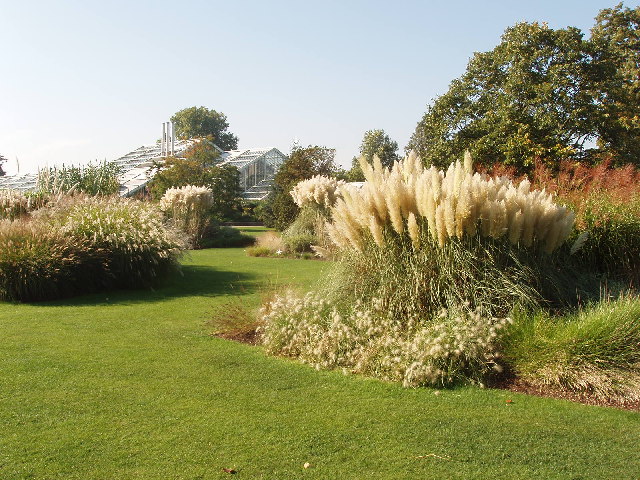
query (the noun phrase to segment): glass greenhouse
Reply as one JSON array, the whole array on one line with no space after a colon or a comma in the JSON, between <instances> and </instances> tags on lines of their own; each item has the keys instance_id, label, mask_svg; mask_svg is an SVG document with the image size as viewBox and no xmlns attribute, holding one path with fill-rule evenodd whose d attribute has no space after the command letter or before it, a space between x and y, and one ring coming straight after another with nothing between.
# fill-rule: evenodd
<instances>
[{"instance_id":1,"label":"glass greenhouse","mask_svg":"<svg viewBox=\"0 0 640 480\"><path fill-rule=\"evenodd\" d=\"M240 175L240 182L243 192L242 197L248 200L262 200L268 195L275 173L287 157L276 148L258 148L245 150L221 151L220 161L218 165L232 165L238 168ZM159 162L172 151L178 157L199 140L190 139L171 142L169 151L165 142L142 146L115 160L114 163L122 168L122 172L120 176L120 196L131 196L142 190L151 179L153 174L151 168L154 162ZM38 174L23 174L21 175L8 175L0 177L0 189L8 189L26 192L36 190Z\"/></svg>"}]
</instances>

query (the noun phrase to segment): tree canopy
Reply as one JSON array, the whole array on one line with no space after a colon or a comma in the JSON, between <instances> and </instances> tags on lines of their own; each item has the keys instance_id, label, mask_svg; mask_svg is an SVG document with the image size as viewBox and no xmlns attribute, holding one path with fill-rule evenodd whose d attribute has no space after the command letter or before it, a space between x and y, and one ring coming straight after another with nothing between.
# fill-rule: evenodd
<instances>
[{"instance_id":1,"label":"tree canopy","mask_svg":"<svg viewBox=\"0 0 640 480\"><path fill-rule=\"evenodd\" d=\"M210 212L214 218L220 221L233 219L241 209L240 204L240 196L242 192L239 182L239 170L235 167L230 165L218 166L219 152L209 139L197 143L184 153L184 158L168 157L162 164L154 166L158 169L149 186L149 191L154 199L160 199L167 189L189 185L204 186L210 189L213 194L213 205Z\"/></svg>"},{"instance_id":2,"label":"tree canopy","mask_svg":"<svg viewBox=\"0 0 640 480\"><path fill-rule=\"evenodd\" d=\"M573 27L555 30L543 23L519 23L505 31L498 46L489 52L474 54L462 76L451 83L448 91L434 101L418 124L407 148L416 150L427 163L444 166L469 150L475 161L487 165L500 161L526 172L537 158L554 168L561 159L572 158L580 161L603 152L638 161L637 141L640 130L638 123L638 16L640 9L628 10L619 5L613 9L601 11L591 39L585 40L581 31ZM600 149L594 148L596 140Z\"/></svg>"},{"instance_id":3,"label":"tree canopy","mask_svg":"<svg viewBox=\"0 0 640 480\"><path fill-rule=\"evenodd\" d=\"M0 176L4 176L5 174L4 170L3 169L3 164L8 160L2 155L0 155Z\"/></svg>"},{"instance_id":4,"label":"tree canopy","mask_svg":"<svg viewBox=\"0 0 640 480\"><path fill-rule=\"evenodd\" d=\"M602 10L596 18L596 24L591 31L591 40L598 54L598 60L605 74L602 91L603 114L598 143L601 148L612 153L616 163L634 163L639 166L640 143L640 6L633 9L625 8L619 3L615 8Z\"/></svg>"},{"instance_id":5,"label":"tree canopy","mask_svg":"<svg viewBox=\"0 0 640 480\"><path fill-rule=\"evenodd\" d=\"M366 131L360 146L359 152L370 164L373 160L373 157L377 155L384 167L391 167L395 161L399 159L398 150L398 144L387 135L383 129L375 129ZM358 157L355 157L352 161L352 166L350 170L346 172L346 178L350 181L364 181L364 175L360 167Z\"/></svg>"},{"instance_id":6,"label":"tree canopy","mask_svg":"<svg viewBox=\"0 0 640 480\"><path fill-rule=\"evenodd\" d=\"M212 137L215 144L224 150L232 150L237 149L238 139L235 135L227 131L229 125L225 114L207 108L202 106L198 108L194 106L180 110L171 117L177 137L182 139L189 138Z\"/></svg>"},{"instance_id":7,"label":"tree canopy","mask_svg":"<svg viewBox=\"0 0 640 480\"><path fill-rule=\"evenodd\" d=\"M337 171L335 163L335 149L319 146L295 147L291 153L278 170L274 179L273 192L269 200L269 205L273 218L273 225L279 230L284 230L295 218L299 210L290 194L291 189L299 182L310 178L316 175L333 176Z\"/></svg>"}]
</instances>

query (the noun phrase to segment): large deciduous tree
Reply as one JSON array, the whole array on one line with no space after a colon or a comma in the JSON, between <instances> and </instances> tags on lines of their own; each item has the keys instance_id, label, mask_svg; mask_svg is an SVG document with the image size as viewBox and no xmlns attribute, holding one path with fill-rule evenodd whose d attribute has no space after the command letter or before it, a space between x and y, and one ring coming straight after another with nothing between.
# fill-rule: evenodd
<instances>
[{"instance_id":1,"label":"large deciduous tree","mask_svg":"<svg viewBox=\"0 0 640 480\"><path fill-rule=\"evenodd\" d=\"M581 31L573 27L554 30L545 24L533 23L520 23L506 30L499 45L491 51L474 54L462 76L452 82L448 91L433 102L419 123L406 149L416 149L427 163L443 166L470 150L475 161L485 165L501 162L527 172L537 158L553 168L559 165L559 160L569 158L580 160L599 157L601 153L611 153L616 161L639 162L640 130L638 78L640 59L638 32L640 9L628 10L619 5L613 9L603 10L596 20L591 39L585 40ZM599 149L593 148L596 141Z\"/></svg>"},{"instance_id":2,"label":"large deciduous tree","mask_svg":"<svg viewBox=\"0 0 640 480\"><path fill-rule=\"evenodd\" d=\"M615 163L634 163L640 166L640 6L633 9L626 8L620 3L615 8L602 10L596 18L596 23L591 32L591 41L594 46L601 69L606 73L602 80L602 122L600 126L598 143L600 147L612 153Z\"/></svg>"},{"instance_id":3,"label":"large deciduous tree","mask_svg":"<svg viewBox=\"0 0 640 480\"><path fill-rule=\"evenodd\" d=\"M273 225L279 230L283 230L292 223L300 210L291 197L290 192L297 183L317 175L332 176L338 171L335 164L335 150L320 146L310 146L305 148L295 147L287 159L278 170L274 179L273 191L269 200L269 207L273 217Z\"/></svg>"},{"instance_id":4,"label":"large deciduous tree","mask_svg":"<svg viewBox=\"0 0 640 480\"><path fill-rule=\"evenodd\" d=\"M178 138L188 138L213 137L214 143L224 150L233 150L237 148L238 142L238 138L232 133L227 131L229 125L225 114L207 108L203 106L199 107L195 107L186 108L175 113L171 118Z\"/></svg>"},{"instance_id":5,"label":"large deciduous tree","mask_svg":"<svg viewBox=\"0 0 640 480\"><path fill-rule=\"evenodd\" d=\"M581 32L574 28L554 30L543 24L520 23L507 29L500 44L493 51L474 54L463 76L453 81L448 92L435 100L419 123L407 147L416 150L426 162L443 167L470 150L475 161L484 164L491 164L499 161L523 169L532 166L537 157L551 162L582 151L585 141L593 137L595 109L589 87L591 56L585 47Z\"/></svg>"},{"instance_id":6,"label":"large deciduous tree","mask_svg":"<svg viewBox=\"0 0 640 480\"><path fill-rule=\"evenodd\" d=\"M365 132L359 151L361 155L370 163L373 161L373 157L377 155L384 167L391 167L395 161L400 158L398 154L398 144L387 135L383 129L375 129ZM358 158L352 159L352 166L350 170L346 172L346 178L350 181L364 181L364 175L360 167Z\"/></svg>"}]
</instances>

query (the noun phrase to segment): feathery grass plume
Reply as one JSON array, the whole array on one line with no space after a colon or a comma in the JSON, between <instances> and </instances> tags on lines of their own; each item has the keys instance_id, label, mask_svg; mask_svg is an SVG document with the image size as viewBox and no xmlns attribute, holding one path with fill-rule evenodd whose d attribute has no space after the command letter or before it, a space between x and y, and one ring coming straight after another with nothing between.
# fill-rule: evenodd
<instances>
[{"instance_id":1,"label":"feathery grass plume","mask_svg":"<svg viewBox=\"0 0 640 480\"><path fill-rule=\"evenodd\" d=\"M588 239L589 235L589 233L585 231L585 232L580 233L572 245L570 250L570 254L573 255L580 250Z\"/></svg>"},{"instance_id":2,"label":"feathery grass plume","mask_svg":"<svg viewBox=\"0 0 640 480\"><path fill-rule=\"evenodd\" d=\"M464 171L470 174L473 174L473 165L472 158L471 154L469 150L466 150L464 154Z\"/></svg>"},{"instance_id":3,"label":"feathery grass plume","mask_svg":"<svg viewBox=\"0 0 640 480\"><path fill-rule=\"evenodd\" d=\"M529 180L524 180L516 187L507 177L493 178L468 171L469 159L465 166L459 161L452 163L445 172L432 168L425 171L414 154L403 161L395 162L392 168L386 170L375 157L373 166L361 161L367 179L361 190L352 192L348 197L337 200L332 215L335 228L330 231L341 232L343 238L355 239L360 248L363 237L371 228L370 216L375 213L382 226L389 226L400 236L405 235L405 225L410 214L414 215L418 224L425 222L428 233L441 244L452 238L475 234L479 224L481 236L499 239L506 236L513 242L519 242L528 247L536 242L547 252L551 253L566 240L573 224L573 215L566 209L555 204L551 195L543 191L531 190ZM547 240L550 230L552 236Z\"/></svg>"},{"instance_id":4,"label":"feathery grass plume","mask_svg":"<svg viewBox=\"0 0 640 480\"><path fill-rule=\"evenodd\" d=\"M416 218L415 213L411 212L408 217L407 224L408 233L411 239L413 247L416 249L418 249L420 245L420 233L418 224Z\"/></svg>"},{"instance_id":5,"label":"feathery grass plume","mask_svg":"<svg viewBox=\"0 0 640 480\"><path fill-rule=\"evenodd\" d=\"M372 235L372 237L376 244L380 247L382 247L384 242L382 227L379 222L375 216L371 216L370 219L369 229Z\"/></svg>"},{"instance_id":6,"label":"feathery grass plume","mask_svg":"<svg viewBox=\"0 0 640 480\"><path fill-rule=\"evenodd\" d=\"M310 179L302 181L295 185L290 193L295 203L301 208L305 205L310 203L314 203L326 208L333 206L340 194L339 191L345 185L344 181L319 175L316 175Z\"/></svg>"}]
</instances>

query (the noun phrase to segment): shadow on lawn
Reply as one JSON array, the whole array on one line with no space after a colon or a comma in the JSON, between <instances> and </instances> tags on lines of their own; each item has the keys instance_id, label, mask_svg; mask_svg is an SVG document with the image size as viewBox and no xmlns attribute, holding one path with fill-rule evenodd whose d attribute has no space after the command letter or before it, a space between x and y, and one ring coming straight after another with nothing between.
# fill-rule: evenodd
<instances>
[{"instance_id":1,"label":"shadow on lawn","mask_svg":"<svg viewBox=\"0 0 640 480\"><path fill-rule=\"evenodd\" d=\"M203 265L183 265L180 273L174 274L159 286L155 288L150 288L123 290L110 290L53 301L31 303L32 305L45 306L72 306L123 305L152 302L159 302L181 297L197 296L212 297L223 295L241 295L254 293L264 284L257 280L258 276L244 272L226 271Z\"/></svg>"}]
</instances>

